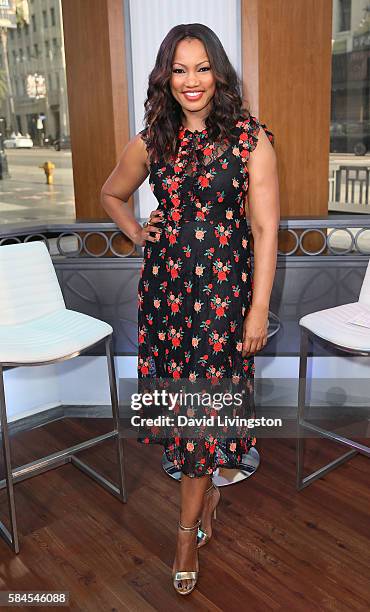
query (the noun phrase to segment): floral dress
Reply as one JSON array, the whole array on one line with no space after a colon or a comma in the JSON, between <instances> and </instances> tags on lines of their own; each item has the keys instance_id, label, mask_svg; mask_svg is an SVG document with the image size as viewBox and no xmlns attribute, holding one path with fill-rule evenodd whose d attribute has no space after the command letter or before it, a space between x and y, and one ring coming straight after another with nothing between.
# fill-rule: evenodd
<instances>
[{"instance_id":1,"label":"floral dress","mask_svg":"<svg viewBox=\"0 0 370 612\"><path fill-rule=\"evenodd\" d=\"M231 408L231 415L254 415L252 384L255 368L253 355L242 357L243 322L251 303L253 284L248 226L244 200L248 190L249 178L247 165L250 153L257 145L259 129L263 127L270 141L274 145L274 135L255 116L249 115L247 119L240 117L232 131L232 138L217 143L209 138L207 129L191 131L183 126L179 128L177 153L170 163L160 160L151 165L149 179L151 189L158 202L157 210L163 211L164 221L155 224L163 230L155 242L146 241L138 289L138 381L141 391L148 388L151 379L157 388L167 381L206 381L211 386L224 380L243 385L244 398L241 406ZM145 443L159 443L163 445L168 459L191 478L211 474L219 467L238 468L243 457L256 442L253 432L244 426L235 428L224 424L215 429L202 425L183 436L177 424L164 428L155 424L141 428L138 441ZM211 406L203 409L206 416L217 414ZM176 404L172 414L180 414L181 408ZM142 414L151 415L151 409L143 407ZM193 416L193 410L186 407L186 415Z\"/></svg>"}]
</instances>

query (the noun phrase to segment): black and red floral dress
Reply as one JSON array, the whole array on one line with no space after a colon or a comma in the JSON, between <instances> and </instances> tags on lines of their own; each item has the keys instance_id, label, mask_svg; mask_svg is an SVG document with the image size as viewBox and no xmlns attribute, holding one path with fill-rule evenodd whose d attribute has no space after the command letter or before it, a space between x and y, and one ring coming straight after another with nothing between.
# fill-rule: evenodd
<instances>
[{"instance_id":1,"label":"black and red floral dress","mask_svg":"<svg viewBox=\"0 0 370 612\"><path fill-rule=\"evenodd\" d=\"M247 164L250 154L257 144L260 125L264 130L273 145L275 136L255 116L251 115L247 119L241 118L236 122L231 139L216 143L209 138L207 129L192 132L180 125L178 134L179 144L176 159L171 163L157 161L151 165L149 179L150 186L164 215L164 222L156 224L163 229L157 242L146 241L138 290L138 381L142 390L150 379L157 381L206 381L210 385L228 379L250 391L255 368L253 355L242 357L243 322L250 306L253 288L249 234L244 201L248 191L249 177ZM217 429L201 426L182 435L176 423L165 430L156 424L140 430L139 442L163 444L168 459L191 478L211 474L219 467L237 468L243 457L256 442L253 432L244 427L234 429L224 425ZM243 405L232 410L232 414L253 416L251 396L247 392ZM205 415L217 414L211 405ZM181 412L181 407L175 406L173 414ZM186 408L186 414L192 416L192 408ZM143 415L150 412L143 407Z\"/></svg>"}]
</instances>

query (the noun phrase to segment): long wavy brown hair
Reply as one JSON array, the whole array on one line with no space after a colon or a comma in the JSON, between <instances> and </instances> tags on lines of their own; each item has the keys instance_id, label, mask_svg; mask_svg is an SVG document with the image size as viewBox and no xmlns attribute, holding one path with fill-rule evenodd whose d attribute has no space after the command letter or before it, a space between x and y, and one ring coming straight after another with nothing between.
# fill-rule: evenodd
<instances>
[{"instance_id":1,"label":"long wavy brown hair","mask_svg":"<svg viewBox=\"0 0 370 612\"><path fill-rule=\"evenodd\" d=\"M204 24L195 23L175 25L168 33L161 43L156 59L155 65L149 76L148 82L147 97L144 103L145 111L144 119L145 126L141 133L146 144L149 157L151 161L163 158L167 163L172 156L176 155L178 144L178 131L182 122L182 107L173 96L170 87L173 60L177 44L184 38L197 38L203 43L216 81L215 93L212 99L212 108L205 121L207 131L211 139L220 140L226 138L233 142L232 129L239 118L248 118L250 113L248 109L243 107L241 82L224 49L221 42L215 32Z\"/></svg>"}]
</instances>

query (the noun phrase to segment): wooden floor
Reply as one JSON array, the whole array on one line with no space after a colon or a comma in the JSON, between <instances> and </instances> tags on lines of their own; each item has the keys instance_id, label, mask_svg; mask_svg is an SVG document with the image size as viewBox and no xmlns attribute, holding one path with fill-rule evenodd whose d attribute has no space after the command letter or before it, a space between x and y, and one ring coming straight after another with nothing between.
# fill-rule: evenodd
<instances>
[{"instance_id":1,"label":"wooden floor","mask_svg":"<svg viewBox=\"0 0 370 612\"><path fill-rule=\"evenodd\" d=\"M161 449L157 446L146 447L131 440L126 443L128 482L128 503L124 505L72 465L63 466L15 485L18 524L21 551L17 556L0 540L1 590L64 590L70 593L70 610L93 611L208 610L265 612L269 610L310 611L370 610L370 464L368 458L359 455L299 493L295 488L295 443L293 439L263 439L258 442L262 465L246 482L223 488L213 539L199 554L200 575L197 589L189 597L182 597L173 590L170 576L173 558L180 485L168 477L160 467ZM14 467L111 429L108 420L74 420L55 421L47 426L13 436L12 443ZM115 477L115 451L112 440L80 455L111 478ZM314 468L342 453L345 448L324 440L318 441L323 452L318 455L316 441L310 440L307 460L315 460ZM6 517L6 497L4 489L0 495L1 520Z\"/></svg>"}]
</instances>

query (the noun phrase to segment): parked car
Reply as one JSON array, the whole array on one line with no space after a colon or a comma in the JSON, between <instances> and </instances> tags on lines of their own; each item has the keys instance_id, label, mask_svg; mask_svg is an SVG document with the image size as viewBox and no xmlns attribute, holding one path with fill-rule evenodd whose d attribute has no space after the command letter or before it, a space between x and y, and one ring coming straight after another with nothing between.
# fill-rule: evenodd
<instances>
[{"instance_id":1,"label":"parked car","mask_svg":"<svg viewBox=\"0 0 370 612\"><path fill-rule=\"evenodd\" d=\"M370 121L361 121L355 122L332 122L330 129L330 148L331 152L338 152L353 153L357 156L362 156L369 152L370 152Z\"/></svg>"},{"instance_id":2,"label":"parked car","mask_svg":"<svg viewBox=\"0 0 370 612\"><path fill-rule=\"evenodd\" d=\"M5 139L3 143L4 148L10 149L13 148L30 148L34 147L32 139L28 136L16 135L12 135L9 139Z\"/></svg>"},{"instance_id":3,"label":"parked car","mask_svg":"<svg viewBox=\"0 0 370 612\"><path fill-rule=\"evenodd\" d=\"M54 140L54 144L55 150L59 151L62 149L69 149L71 148L71 144L70 137L68 136L64 136L59 139Z\"/></svg>"}]
</instances>

